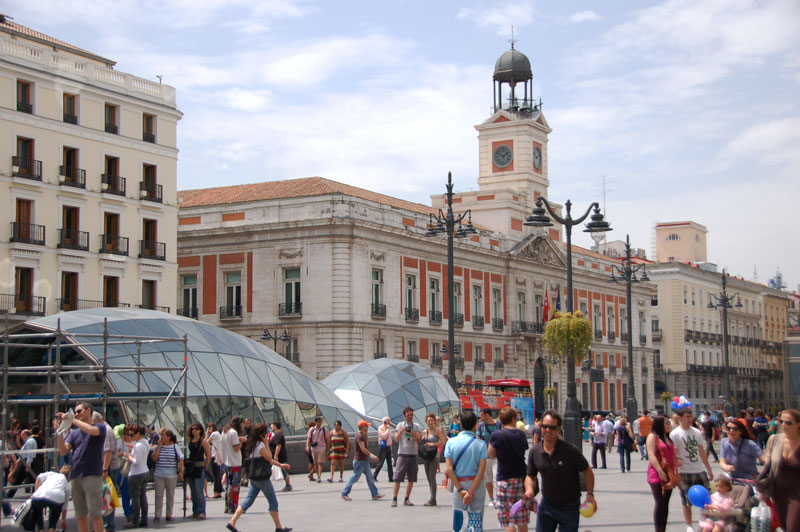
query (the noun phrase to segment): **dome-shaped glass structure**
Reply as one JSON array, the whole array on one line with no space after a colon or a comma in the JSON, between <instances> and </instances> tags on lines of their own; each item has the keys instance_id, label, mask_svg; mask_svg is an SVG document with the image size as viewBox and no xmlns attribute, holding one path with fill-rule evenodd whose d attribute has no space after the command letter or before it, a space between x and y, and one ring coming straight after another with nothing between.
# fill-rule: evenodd
<instances>
[{"instance_id":1,"label":"dome-shaped glass structure","mask_svg":"<svg viewBox=\"0 0 800 532\"><path fill-rule=\"evenodd\" d=\"M457 395L443 376L416 363L388 358L378 359L343 367L321 381L340 398L354 409L369 419L376 421L388 415L394 424L403 420L402 410L408 405L414 409L415 421L424 425L425 415L429 412L440 415L448 422L460 409L460 402Z\"/></svg>"},{"instance_id":2,"label":"dome-shaped glass structure","mask_svg":"<svg viewBox=\"0 0 800 532\"><path fill-rule=\"evenodd\" d=\"M356 431L360 416L327 388L266 346L231 331L187 318L149 310L124 308L100 308L61 313L28 321L16 333L54 331L59 325L69 345L60 347L61 365L102 364L105 348L110 371L107 381L111 404L118 396L127 421L147 424L152 422L158 407L180 377L184 362L184 334L187 339L187 399L190 422L225 424L234 415L252 418L254 423L280 421L285 435L305 434L308 421L320 415L330 427L336 419L341 420L346 431ZM10 347L10 367L54 364L52 350ZM63 375L64 384L74 393L102 393L102 376L88 372L83 375ZM160 417L158 425L181 429L184 424L180 399L171 399ZM14 377L9 386L10 393L25 394L24 387L35 388L37 377ZM114 368L136 367L139 359L142 367L175 367L174 371L113 372ZM107 342L86 335L103 335L106 318L109 337ZM43 337L26 340L30 343L48 343L54 340ZM182 395L183 383L176 389ZM147 337L162 340L148 342Z\"/></svg>"}]
</instances>

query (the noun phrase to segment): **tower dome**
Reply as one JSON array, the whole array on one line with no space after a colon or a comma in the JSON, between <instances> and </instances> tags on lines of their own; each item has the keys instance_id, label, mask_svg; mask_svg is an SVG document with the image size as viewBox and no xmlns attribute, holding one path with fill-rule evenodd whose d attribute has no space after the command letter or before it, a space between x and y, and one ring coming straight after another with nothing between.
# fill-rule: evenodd
<instances>
[{"instance_id":1,"label":"tower dome","mask_svg":"<svg viewBox=\"0 0 800 532\"><path fill-rule=\"evenodd\" d=\"M496 62L493 77L494 81L509 83L513 83L530 80L533 76L529 59L522 53L512 47L512 48L501 55Z\"/></svg>"}]
</instances>

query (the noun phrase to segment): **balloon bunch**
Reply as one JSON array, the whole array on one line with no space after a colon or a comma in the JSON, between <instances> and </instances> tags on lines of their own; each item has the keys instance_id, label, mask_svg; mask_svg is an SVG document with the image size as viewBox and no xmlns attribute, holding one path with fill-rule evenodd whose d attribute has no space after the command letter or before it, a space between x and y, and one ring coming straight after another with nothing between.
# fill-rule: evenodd
<instances>
[{"instance_id":1,"label":"balloon bunch","mask_svg":"<svg viewBox=\"0 0 800 532\"><path fill-rule=\"evenodd\" d=\"M693 407L693 403L688 400L685 395L682 395L674 397L671 403L671 407L673 410L677 410L681 408L687 408L691 409Z\"/></svg>"}]
</instances>

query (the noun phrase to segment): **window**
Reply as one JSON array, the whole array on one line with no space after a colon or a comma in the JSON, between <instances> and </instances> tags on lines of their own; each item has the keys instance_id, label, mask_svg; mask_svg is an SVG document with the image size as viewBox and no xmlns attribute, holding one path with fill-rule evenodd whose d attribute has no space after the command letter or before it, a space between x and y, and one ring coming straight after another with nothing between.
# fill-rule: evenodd
<instances>
[{"instance_id":1,"label":"window","mask_svg":"<svg viewBox=\"0 0 800 532\"><path fill-rule=\"evenodd\" d=\"M439 279L435 278L429 278L429 310L432 315L437 312L441 311L439 302L440 294L440 283Z\"/></svg>"},{"instance_id":2,"label":"window","mask_svg":"<svg viewBox=\"0 0 800 532\"><path fill-rule=\"evenodd\" d=\"M534 295L535 313L535 318L537 323L542 323L543 319L542 312L543 314L543 296L539 295Z\"/></svg>"},{"instance_id":3,"label":"window","mask_svg":"<svg viewBox=\"0 0 800 532\"><path fill-rule=\"evenodd\" d=\"M156 310L157 301L156 300L156 281L152 280L142 280L142 299L141 308Z\"/></svg>"},{"instance_id":4,"label":"window","mask_svg":"<svg viewBox=\"0 0 800 532\"><path fill-rule=\"evenodd\" d=\"M371 293L372 316L386 317L386 309L382 301L383 271L379 269L373 269L371 273L372 280Z\"/></svg>"},{"instance_id":5,"label":"window","mask_svg":"<svg viewBox=\"0 0 800 532\"><path fill-rule=\"evenodd\" d=\"M462 286L460 282L453 282L453 302L452 309L450 309L450 313L462 314L462 320L463 320L462 297Z\"/></svg>"},{"instance_id":6,"label":"window","mask_svg":"<svg viewBox=\"0 0 800 532\"><path fill-rule=\"evenodd\" d=\"M684 286L683 289L683 300L684 304L687 304L688 302L688 291L687 287Z\"/></svg>"},{"instance_id":7,"label":"window","mask_svg":"<svg viewBox=\"0 0 800 532\"><path fill-rule=\"evenodd\" d=\"M503 316L502 307L501 289L492 289L492 318L495 320L502 320L502 314Z\"/></svg>"},{"instance_id":8,"label":"window","mask_svg":"<svg viewBox=\"0 0 800 532\"><path fill-rule=\"evenodd\" d=\"M430 357L432 361L432 366L434 360L439 361L441 356L442 356L440 350L441 346L438 342L432 341L430 343Z\"/></svg>"},{"instance_id":9,"label":"window","mask_svg":"<svg viewBox=\"0 0 800 532\"><path fill-rule=\"evenodd\" d=\"M143 237L141 245L140 257L153 258L161 259L164 255L163 244L157 241L157 220L147 219L143 219L142 224L142 233Z\"/></svg>"},{"instance_id":10,"label":"window","mask_svg":"<svg viewBox=\"0 0 800 532\"><path fill-rule=\"evenodd\" d=\"M146 142L155 143L155 116L151 114L143 113L143 121L142 125L143 135L143 140Z\"/></svg>"},{"instance_id":11,"label":"window","mask_svg":"<svg viewBox=\"0 0 800 532\"><path fill-rule=\"evenodd\" d=\"M526 294L523 292L517 292L517 315L519 321L526 321L527 310L526 307Z\"/></svg>"},{"instance_id":12,"label":"window","mask_svg":"<svg viewBox=\"0 0 800 532\"><path fill-rule=\"evenodd\" d=\"M128 253L128 239L120 236L120 229L121 223L119 214L104 212L104 229L105 233L101 235L102 245L102 252L127 255Z\"/></svg>"},{"instance_id":13,"label":"window","mask_svg":"<svg viewBox=\"0 0 800 532\"><path fill-rule=\"evenodd\" d=\"M474 352L474 358L475 362L479 364L483 362L484 361L483 346L477 345L473 346ZM482 362L477 362L480 361Z\"/></svg>"},{"instance_id":14,"label":"window","mask_svg":"<svg viewBox=\"0 0 800 532\"><path fill-rule=\"evenodd\" d=\"M15 281L16 311L20 313L29 313L35 311L33 295L33 269L17 267L15 270Z\"/></svg>"},{"instance_id":15,"label":"window","mask_svg":"<svg viewBox=\"0 0 800 532\"><path fill-rule=\"evenodd\" d=\"M691 302L692 306L695 306L696 304L696 293L694 288L692 288L691 297Z\"/></svg>"},{"instance_id":16,"label":"window","mask_svg":"<svg viewBox=\"0 0 800 532\"><path fill-rule=\"evenodd\" d=\"M593 310L593 315L594 329L596 333L602 331L602 318L601 309L600 305L594 305Z\"/></svg>"},{"instance_id":17,"label":"window","mask_svg":"<svg viewBox=\"0 0 800 532\"><path fill-rule=\"evenodd\" d=\"M182 307L179 311L179 314L188 317L196 319L198 315L197 302L197 277L196 273L191 275L182 275Z\"/></svg>"},{"instance_id":18,"label":"window","mask_svg":"<svg viewBox=\"0 0 800 532\"><path fill-rule=\"evenodd\" d=\"M105 131L109 133L115 134L119 134L119 127L118 120L119 110L118 106L112 104L106 103L105 106Z\"/></svg>"},{"instance_id":19,"label":"window","mask_svg":"<svg viewBox=\"0 0 800 532\"><path fill-rule=\"evenodd\" d=\"M84 248L88 249L88 237L85 242L79 230L79 218L80 211L78 207L64 206L62 212L62 226L58 246L73 249L80 248Z\"/></svg>"},{"instance_id":20,"label":"window","mask_svg":"<svg viewBox=\"0 0 800 532\"><path fill-rule=\"evenodd\" d=\"M379 336L374 338L374 343L373 341L374 349L374 354L376 358L380 355L386 355L384 344L384 338Z\"/></svg>"},{"instance_id":21,"label":"window","mask_svg":"<svg viewBox=\"0 0 800 532\"><path fill-rule=\"evenodd\" d=\"M406 310L413 310L417 309L417 295L416 276L408 273L405 277L405 296Z\"/></svg>"},{"instance_id":22,"label":"window","mask_svg":"<svg viewBox=\"0 0 800 532\"><path fill-rule=\"evenodd\" d=\"M472 285L472 292L473 306L472 304L473 315L476 317L480 317L483 315L482 294L482 285Z\"/></svg>"},{"instance_id":23,"label":"window","mask_svg":"<svg viewBox=\"0 0 800 532\"><path fill-rule=\"evenodd\" d=\"M104 276L103 281L103 301L104 307L115 307L119 306L119 277L113 276Z\"/></svg>"},{"instance_id":24,"label":"window","mask_svg":"<svg viewBox=\"0 0 800 532\"><path fill-rule=\"evenodd\" d=\"M660 323L659 318L653 318L651 321L651 330L654 332L658 332L660 329Z\"/></svg>"},{"instance_id":25,"label":"window","mask_svg":"<svg viewBox=\"0 0 800 532\"><path fill-rule=\"evenodd\" d=\"M33 113L32 96L32 84L26 81L18 80L17 83L17 110L21 112L29 113L29 114Z\"/></svg>"},{"instance_id":26,"label":"window","mask_svg":"<svg viewBox=\"0 0 800 532\"><path fill-rule=\"evenodd\" d=\"M62 164L59 169L60 180L62 183L83 188L85 187L85 171L79 168L79 149L68 147L64 147L62 155Z\"/></svg>"},{"instance_id":27,"label":"window","mask_svg":"<svg viewBox=\"0 0 800 532\"><path fill-rule=\"evenodd\" d=\"M408 341L407 344L406 357L408 361L414 362L418 362L417 346L416 341Z\"/></svg>"},{"instance_id":28,"label":"window","mask_svg":"<svg viewBox=\"0 0 800 532\"><path fill-rule=\"evenodd\" d=\"M12 157L12 172L15 177L22 177L30 179L41 180L42 176L42 172L41 161L34 160L34 140L22 137L17 137L17 155Z\"/></svg>"},{"instance_id":29,"label":"window","mask_svg":"<svg viewBox=\"0 0 800 532\"><path fill-rule=\"evenodd\" d=\"M162 186L157 183L157 168L155 165L147 164L143 164L142 179L140 186L140 197L145 200L162 202Z\"/></svg>"},{"instance_id":30,"label":"window","mask_svg":"<svg viewBox=\"0 0 800 532\"><path fill-rule=\"evenodd\" d=\"M283 273L284 289L284 314L292 315L300 315L302 310L301 297L301 276L300 267L294 268L286 268Z\"/></svg>"},{"instance_id":31,"label":"window","mask_svg":"<svg viewBox=\"0 0 800 532\"><path fill-rule=\"evenodd\" d=\"M120 160L118 157L106 155L104 161L104 174L101 175L101 180L102 190L105 192L121 195L125 195L126 191L126 179L120 177Z\"/></svg>"},{"instance_id":32,"label":"window","mask_svg":"<svg viewBox=\"0 0 800 532\"><path fill-rule=\"evenodd\" d=\"M667 240L670 241L675 241L680 240L680 236L678 234L672 233L667 236Z\"/></svg>"},{"instance_id":33,"label":"window","mask_svg":"<svg viewBox=\"0 0 800 532\"><path fill-rule=\"evenodd\" d=\"M609 383L609 401L610 399L609 409L612 411L616 410L616 383Z\"/></svg>"},{"instance_id":34,"label":"window","mask_svg":"<svg viewBox=\"0 0 800 532\"><path fill-rule=\"evenodd\" d=\"M62 311L67 311L78 310L78 302L77 298L78 290L78 273L63 271L61 277L61 299L58 308Z\"/></svg>"},{"instance_id":35,"label":"window","mask_svg":"<svg viewBox=\"0 0 800 532\"><path fill-rule=\"evenodd\" d=\"M579 309L585 319L588 315L588 306L586 302L583 301L579 303Z\"/></svg>"},{"instance_id":36,"label":"window","mask_svg":"<svg viewBox=\"0 0 800 532\"><path fill-rule=\"evenodd\" d=\"M613 307L608 307L606 312L607 320L607 333L615 333L615 327L614 312Z\"/></svg>"},{"instance_id":37,"label":"window","mask_svg":"<svg viewBox=\"0 0 800 532\"><path fill-rule=\"evenodd\" d=\"M236 271L234 272L224 272L225 294L225 304L227 311L226 317L242 317L241 298L241 272Z\"/></svg>"},{"instance_id":38,"label":"window","mask_svg":"<svg viewBox=\"0 0 800 532\"><path fill-rule=\"evenodd\" d=\"M63 95L63 121L69 123L74 124L78 124L77 100L77 96L73 94L65 93Z\"/></svg>"}]
</instances>

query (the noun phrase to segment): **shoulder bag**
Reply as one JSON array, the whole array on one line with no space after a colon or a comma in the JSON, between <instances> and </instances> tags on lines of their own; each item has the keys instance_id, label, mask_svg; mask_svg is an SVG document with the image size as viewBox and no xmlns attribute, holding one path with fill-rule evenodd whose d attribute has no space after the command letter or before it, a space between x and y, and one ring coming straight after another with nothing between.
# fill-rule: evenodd
<instances>
[{"instance_id":1,"label":"shoulder bag","mask_svg":"<svg viewBox=\"0 0 800 532\"><path fill-rule=\"evenodd\" d=\"M767 449L769 456L769 462L761 471L756 481L756 488L767 497L773 497L775 493L775 480L777 473L779 463L782 458L782 454L784 443L784 436L782 433L772 436L768 442Z\"/></svg>"},{"instance_id":2,"label":"shoulder bag","mask_svg":"<svg viewBox=\"0 0 800 532\"><path fill-rule=\"evenodd\" d=\"M456 456L453 461L453 470L455 474L457 464L463 455L470 446L476 439L473 435L470 440L459 452ZM448 491L453 492L454 490L454 482L449 482L448 487Z\"/></svg>"},{"instance_id":3,"label":"shoulder bag","mask_svg":"<svg viewBox=\"0 0 800 532\"><path fill-rule=\"evenodd\" d=\"M431 460L435 458L437 453L437 448L426 445L426 438L422 437L418 445L418 456L424 460ZM428 434L427 428L424 434Z\"/></svg>"},{"instance_id":4,"label":"shoulder bag","mask_svg":"<svg viewBox=\"0 0 800 532\"><path fill-rule=\"evenodd\" d=\"M265 480L270 478L272 473L271 464L259 453L255 456L245 459L245 466L248 478L252 480Z\"/></svg>"}]
</instances>

